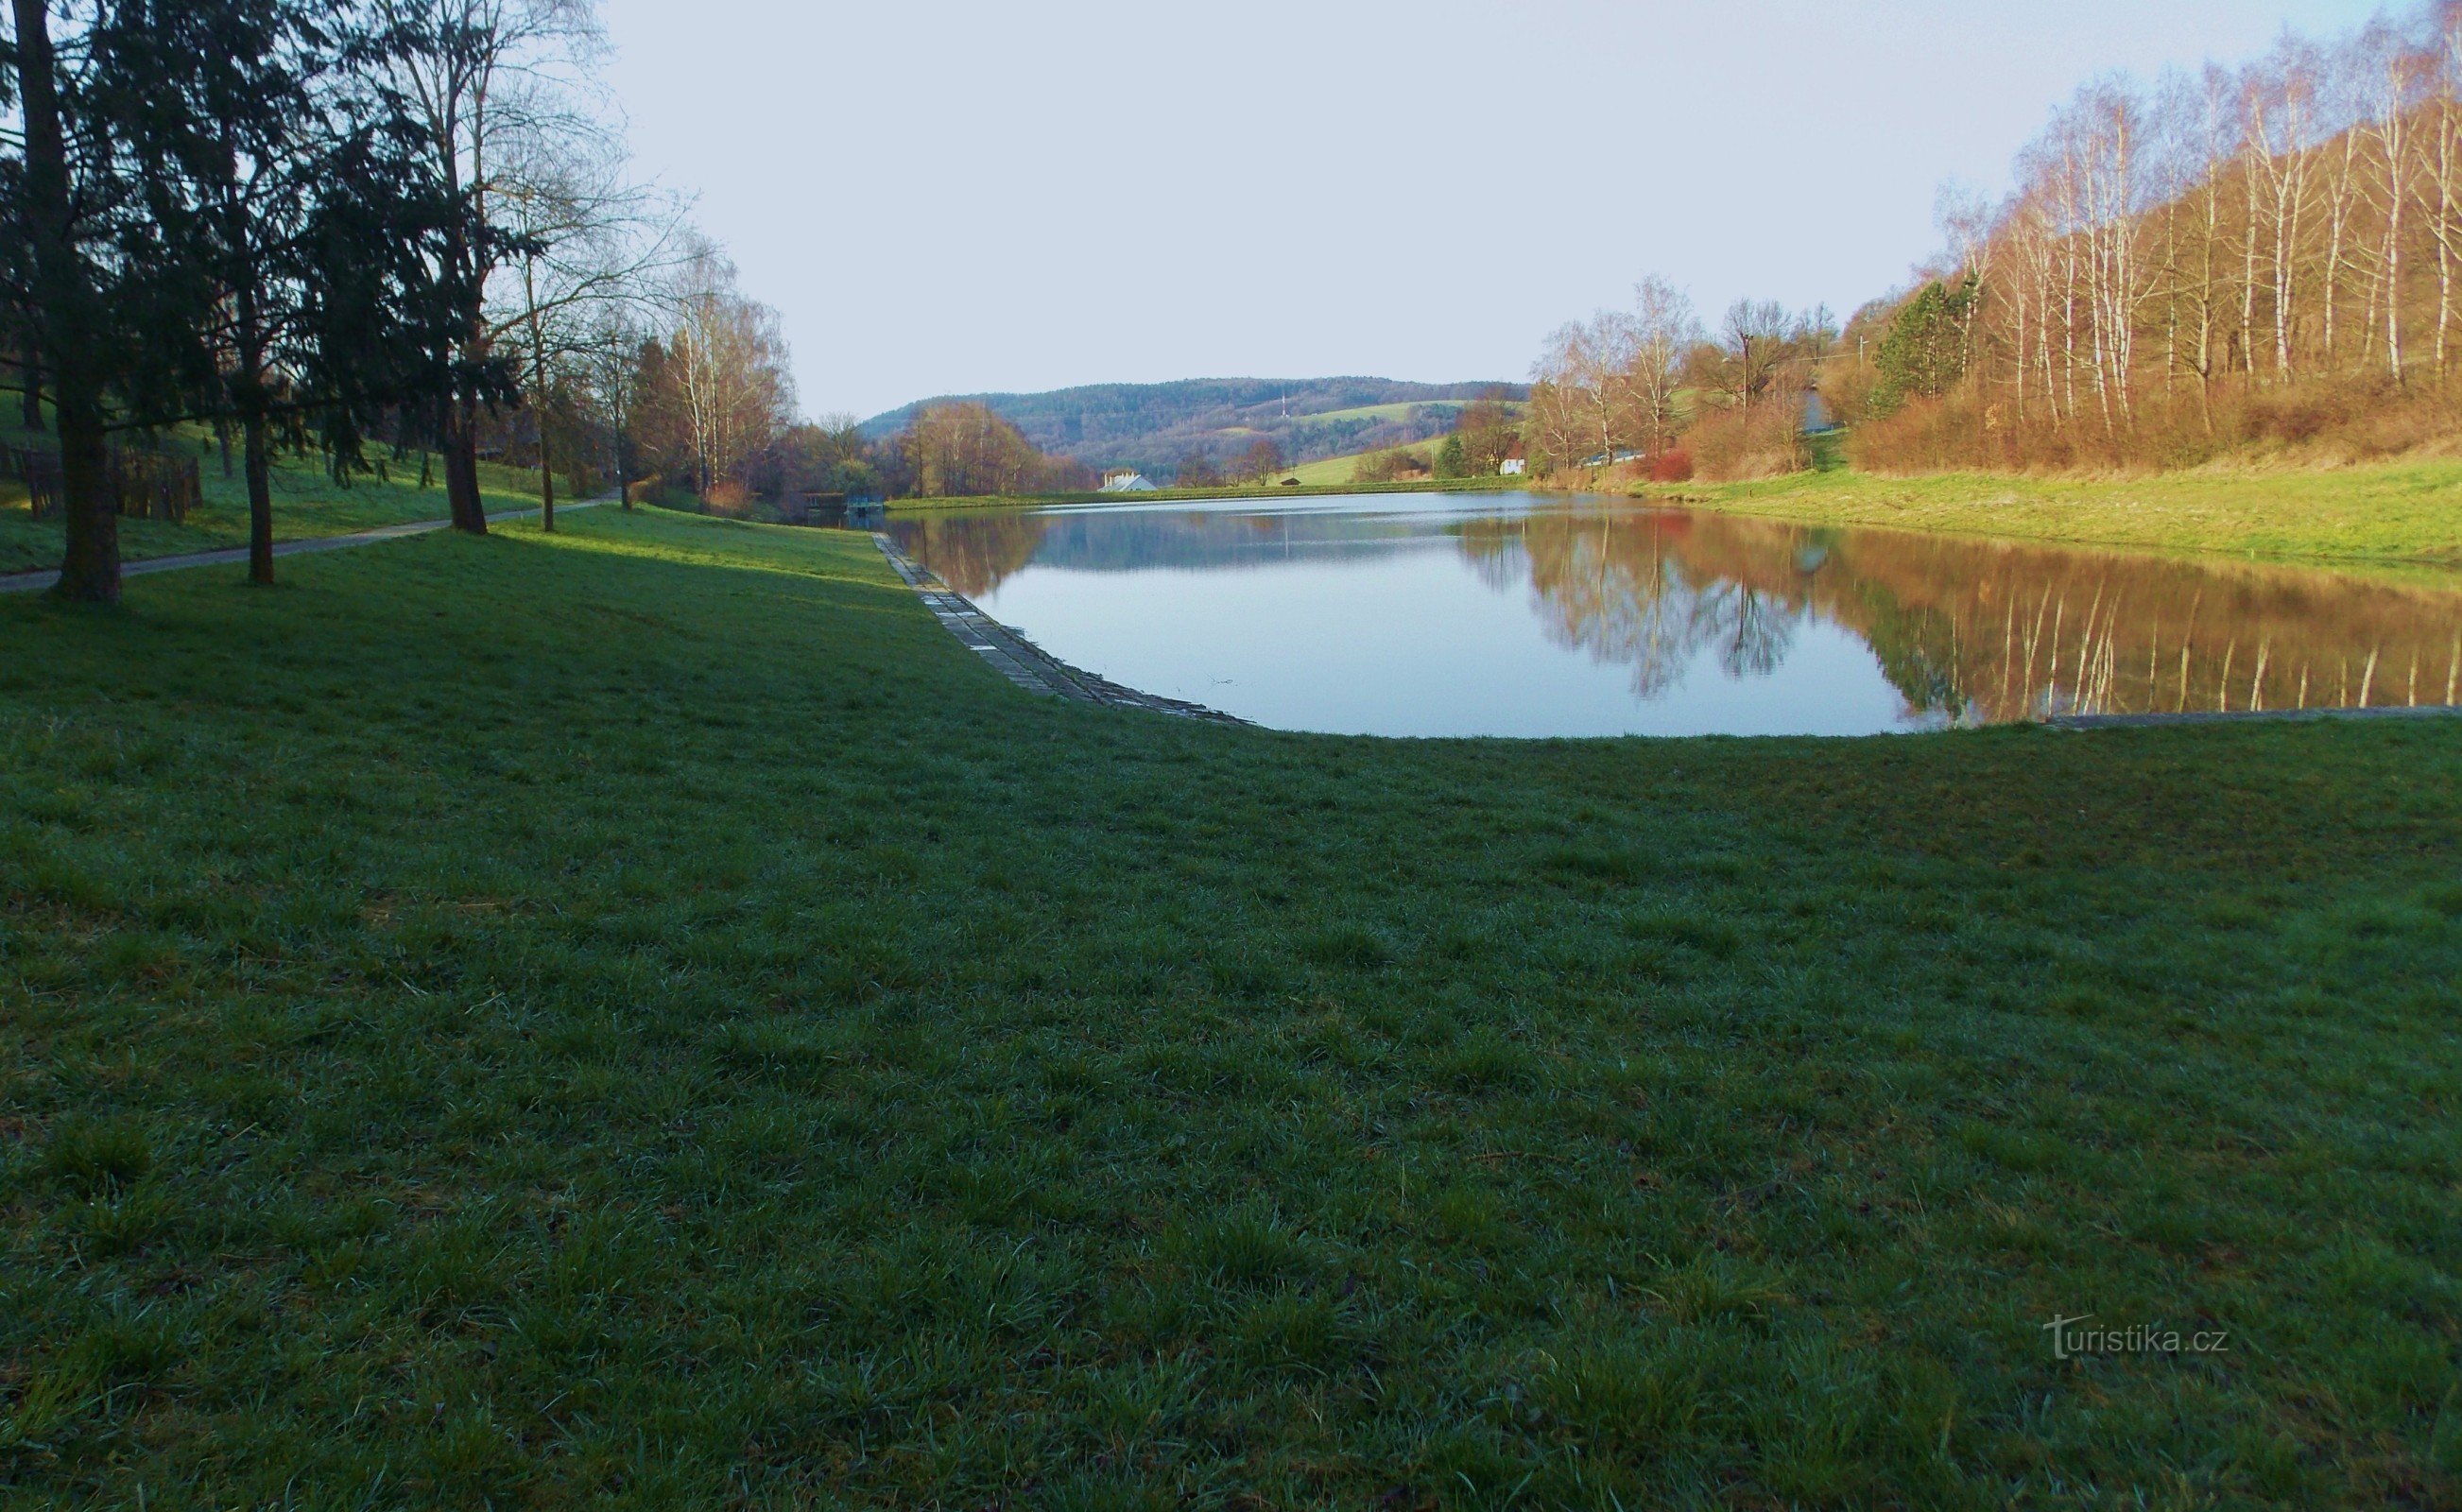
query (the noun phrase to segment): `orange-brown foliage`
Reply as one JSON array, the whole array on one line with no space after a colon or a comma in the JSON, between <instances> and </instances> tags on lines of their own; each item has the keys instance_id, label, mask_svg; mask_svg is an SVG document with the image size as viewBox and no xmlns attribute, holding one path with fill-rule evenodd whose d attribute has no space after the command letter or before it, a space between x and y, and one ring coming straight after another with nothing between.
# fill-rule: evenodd
<instances>
[{"instance_id":1,"label":"orange-brown foliage","mask_svg":"<svg viewBox=\"0 0 2462 1512\"><path fill-rule=\"evenodd\" d=\"M2038 417L2018 418L2007 401L1986 403L1970 392L1912 402L1885 420L1868 421L1849 432L1847 457L1860 470L1902 474L1966 468L2034 470L2075 468L2156 469L2194 465L2233 456L2320 463L2359 463L2400 455L2462 437L2462 387L2424 378L2400 386L2381 377L2354 377L2249 392L2220 384L2211 393L2192 383L2137 400L2128 421L2056 426Z\"/></svg>"},{"instance_id":2,"label":"orange-brown foliage","mask_svg":"<svg viewBox=\"0 0 2462 1512\"><path fill-rule=\"evenodd\" d=\"M1735 481L1777 476L1802 469L1805 463L1799 414L1793 403L1770 402L1744 409L1710 410L1684 432L1681 446L1701 477L1713 481Z\"/></svg>"}]
</instances>

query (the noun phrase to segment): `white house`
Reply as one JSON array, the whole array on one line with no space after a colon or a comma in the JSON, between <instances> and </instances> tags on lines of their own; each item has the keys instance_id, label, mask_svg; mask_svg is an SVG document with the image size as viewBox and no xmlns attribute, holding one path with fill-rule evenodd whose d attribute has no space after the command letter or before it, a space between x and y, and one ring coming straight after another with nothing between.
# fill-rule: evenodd
<instances>
[{"instance_id":1,"label":"white house","mask_svg":"<svg viewBox=\"0 0 2462 1512\"><path fill-rule=\"evenodd\" d=\"M1526 459L1522 443L1518 439L1513 442L1499 466L1499 476L1523 476L1526 471Z\"/></svg>"},{"instance_id":2,"label":"white house","mask_svg":"<svg viewBox=\"0 0 2462 1512\"><path fill-rule=\"evenodd\" d=\"M1105 474L1099 491L1107 493L1124 493L1155 491L1155 486L1138 472L1128 471Z\"/></svg>"}]
</instances>

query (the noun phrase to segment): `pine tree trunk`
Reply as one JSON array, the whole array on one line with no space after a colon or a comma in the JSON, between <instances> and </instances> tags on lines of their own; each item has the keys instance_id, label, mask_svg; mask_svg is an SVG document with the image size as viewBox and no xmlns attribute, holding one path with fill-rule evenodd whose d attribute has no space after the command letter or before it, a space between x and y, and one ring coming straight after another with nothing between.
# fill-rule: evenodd
<instances>
[{"instance_id":1,"label":"pine tree trunk","mask_svg":"<svg viewBox=\"0 0 2462 1512\"><path fill-rule=\"evenodd\" d=\"M32 257L36 314L45 349L53 357L55 416L61 443L62 500L66 543L55 596L75 602L118 603L121 593L116 502L107 492L103 378L96 364L102 308L73 244L73 215L67 152L57 94L46 0L11 0L17 34L24 144L24 215Z\"/></svg>"},{"instance_id":2,"label":"pine tree trunk","mask_svg":"<svg viewBox=\"0 0 2462 1512\"><path fill-rule=\"evenodd\" d=\"M443 444L445 480L452 529L472 534L485 535L488 529L477 474L475 419L466 400L458 399L449 405Z\"/></svg>"},{"instance_id":3,"label":"pine tree trunk","mask_svg":"<svg viewBox=\"0 0 2462 1512\"><path fill-rule=\"evenodd\" d=\"M244 420L244 462L249 518L249 582L263 587L274 583L273 528L270 486L270 462L267 421L261 414L251 414Z\"/></svg>"},{"instance_id":4,"label":"pine tree trunk","mask_svg":"<svg viewBox=\"0 0 2462 1512\"><path fill-rule=\"evenodd\" d=\"M42 372L39 342L30 334L25 337L21 350L21 422L24 429L33 433L42 433L46 427L42 405Z\"/></svg>"}]
</instances>

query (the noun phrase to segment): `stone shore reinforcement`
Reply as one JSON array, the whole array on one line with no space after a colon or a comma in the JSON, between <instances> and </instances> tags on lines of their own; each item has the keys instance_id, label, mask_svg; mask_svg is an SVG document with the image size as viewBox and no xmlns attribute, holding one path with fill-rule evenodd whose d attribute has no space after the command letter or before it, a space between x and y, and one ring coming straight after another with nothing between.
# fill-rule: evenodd
<instances>
[{"instance_id":1,"label":"stone shore reinforcement","mask_svg":"<svg viewBox=\"0 0 2462 1512\"><path fill-rule=\"evenodd\" d=\"M918 594L936 618L968 648L1013 683L1027 692L1124 708L1134 708L1223 724L1245 724L1250 723L1208 707L1126 687L1060 661L989 616L904 553L887 535L875 533L874 540L902 580Z\"/></svg>"}]
</instances>

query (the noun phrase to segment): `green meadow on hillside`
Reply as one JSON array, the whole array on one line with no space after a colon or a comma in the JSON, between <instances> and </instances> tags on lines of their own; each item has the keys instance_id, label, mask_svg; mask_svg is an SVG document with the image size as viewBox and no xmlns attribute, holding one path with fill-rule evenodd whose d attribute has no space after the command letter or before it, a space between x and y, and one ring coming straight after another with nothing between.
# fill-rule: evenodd
<instances>
[{"instance_id":1,"label":"green meadow on hillside","mask_svg":"<svg viewBox=\"0 0 2462 1512\"><path fill-rule=\"evenodd\" d=\"M1599 1506L2449 1505L2462 1493L2462 1063L2453 1035L2462 961L2462 725L2411 722L2064 733L2024 728L1860 741L1375 742L1224 728L1024 697L939 631L860 536L598 509L551 538L527 526L300 559L270 592L219 569L140 578L116 615L0 601L0 1018L11 1038L0 1124L0 1496L30 1505ZM2227 1349L2056 1358L2044 1324L2074 1316L2227 1338Z\"/></svg>"}]
</instances>

